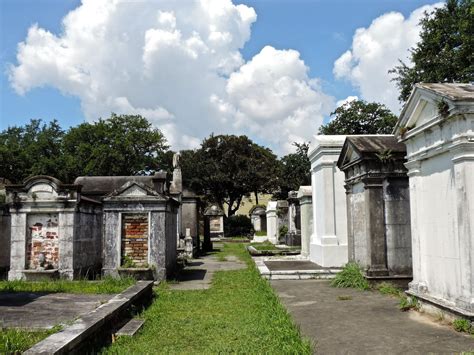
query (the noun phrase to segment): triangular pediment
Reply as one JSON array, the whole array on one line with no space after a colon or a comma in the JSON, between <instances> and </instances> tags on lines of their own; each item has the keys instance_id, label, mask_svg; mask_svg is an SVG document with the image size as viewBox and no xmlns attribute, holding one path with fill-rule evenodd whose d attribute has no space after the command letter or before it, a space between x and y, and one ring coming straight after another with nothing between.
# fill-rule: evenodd
<instances>
[{"instance_id":1,"label":"triangular pediment","mask_svg":"<svg viewBox=\"0 0 474 355\"><path fill-rule=\"evenodd\" d=\"M149 187L143 184L137 182L129 181L119 188L107 196L111 197L115 197L138 198L142 198L147 196L160 197L165 198L161 194Z\"/></svg>"},{"instance_id":2,"label":"triangular pediment","mask_svg":"<svg viewBox=\"0 0 474 355\"><path fill-rule=\"evenodd\" d=\"M361 158L361 154L355 149L354 145L350 143L351 142L347 139L346 139L342 148L339 159L337 164L339 168L340 168L360 159Z\"/></svg>"},{"instance_id":3,"label":"triangular pediment","mask_svg":"<svg viewBox=\"0 0 474 355\"><path fill-rule=\"evenodd\" d=\"M423 124L431 120L439 115L437 106L433 100L423 96L421 96L416 103L412 112L407 121L406 126L412 128Z\"/></svg>"},{"instance_id":4,"label":"triangular pediment","mask_svg":"<svg viewBox=\"0 0 474 355\"><path fill-rule=\"evenodd\" d=\"M124 190L118 195L123 196L137 196L137 197L141 196L145 196L149 194L145 189L141 187L136 184L133 184Z\"/></svg>"}]
</instances>

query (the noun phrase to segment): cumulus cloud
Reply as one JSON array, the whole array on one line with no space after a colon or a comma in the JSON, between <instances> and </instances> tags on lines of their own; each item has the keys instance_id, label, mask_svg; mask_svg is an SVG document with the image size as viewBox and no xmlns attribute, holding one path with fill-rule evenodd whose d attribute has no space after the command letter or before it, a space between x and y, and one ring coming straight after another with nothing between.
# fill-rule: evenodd
<instances>
[{"instance_id":1,"label":"cumulus cloud","mask_svg":"<svg viewBox=\"0 0 474 355\"><path fill-rule=\"evenodd\" d=\"M52 86L69 95L78 96L84 115L90 120L108 116L110 112L142 114L162 129L174 149L183 149L197 146L201 139L212 133L243 133L268 144L279 153L285 152L293 140L308 140L316 130L324 115L330 111L333 99L323 93L316 79L308 77L308 70L297 51L266 47L246 64L240 51L251 36L251 27L257 17L253 8L243 5L235 5L229 0L171 1L165 0L143 1L117 0L83 0L80 6L64 17L62 34L54 34L36 25L31 27L25 40L18 45L17 64L10 67L9 76L12 87L21 95L37 87Z\"/></svg>"},{"instance_id":2,"label":"cumulus cloud","mask_svg":"<svg viewBox=\"0 0 474 355\"><path fill-rule=\"evenodd\" d=\"M375 101L383 103L395 112L399 112L398 91L388 71L398 64L398 58L409 64L409 48L414 47L419 40L420 27L419 22L426 12L430 12L437 7L442 6L442 2L437 4L423 6L413 11L408 18L397 12L387 13L375 19L368 28L358 28L354 34L351 49L342 54L334 63L333 72L336 78L348 79L360 92L362 98L369 101Z\"/></svg>"}]
</instances>

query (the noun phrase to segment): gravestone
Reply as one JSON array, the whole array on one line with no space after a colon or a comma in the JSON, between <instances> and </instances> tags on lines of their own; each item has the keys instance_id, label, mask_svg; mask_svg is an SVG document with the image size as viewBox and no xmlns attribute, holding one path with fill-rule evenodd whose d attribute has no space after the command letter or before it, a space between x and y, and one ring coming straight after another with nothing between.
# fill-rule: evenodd
<instances>
[{"instance_id":1,"label":"gravestone","mask_svg":"<svg viewBox=\"0 0 474 355\"><path fill-rule=\"evenodd\" d=\"M390 135L362 135L360 136L347 136L338 161L338 168L345 173L345 182L347 201L347 208L349 260L357 263L364 268L366 278L382 278L386 277L411 278L412 269L409 192L407 170L404 165L406 152L405 146L397 141L395 137Z\"/></svg>"},{"instance_id":2,"label":"gravestone","mask_svg":"<svg viewBox=\"0 0 474 355\"><path fill-rule=\"evenodd\" d=\"M212 243L211 238L220 238L224 237L224 213L217 205L213 205L204 210L204 236L203 249L207 251L212 251Z\"/></svg>"},{"instance_id":3,"label":"gravestone","mask_svg":"<svg viewBox=\"0 0 474 355\"><path fill-rule=\"evenodd\" d=\"M83 198L81 194L81 186L70 184L64 184L55 178L47 176L35 176L25 180L23 184L6 186L7 197L11 218L11 249L9 279L33 279L55 277L71 279L78 277L91 276L100 271L102 251L102 212L100 202Z\"/></svg>"},{"instance_id":4,"label":"gravestone","mask_svg":"<svg viewBox=\"0 0 474 355\"><path fill-rule=\"evenodd\" d=\"M346 136L328 135L316 135L308 153L311 164L312 177L313 211L313 233L311 238L309 259L313 262L324 267L340 267L346 264L348 260L347 231L347 221L346 200L344 186L344 173L339 170L336 164Z\"/></svg>"},{"instance_id":5,"label":"gravestone","mask_svg":"<svg viewBox=\"0 0 474 355\"><path fill-rule=\"evenodd\" d=\"M415 296L425 304L435 305L440 309L448 309L459 315L474 316L474 170L474 86L470 84L447 84L417 84L402 111L394 132L400 142L406 143L407 151L407 163L410 191L411 229L413 257L413 280L409 286L409 293Z\"/></svg>"},{"instance_id":6,"label":"gravestone","mask_svg":"<svg viewBox=\"0 0 474 355\"><path fill-rule=\"evenodd\" d=\"M306 257L309 256L310 240L312 232L313 224L312 197L312 193L311 186L301 186L298 191L297 198L299 199L300 209L301 238L301 255Z\"/></svg>"}]
</instances>

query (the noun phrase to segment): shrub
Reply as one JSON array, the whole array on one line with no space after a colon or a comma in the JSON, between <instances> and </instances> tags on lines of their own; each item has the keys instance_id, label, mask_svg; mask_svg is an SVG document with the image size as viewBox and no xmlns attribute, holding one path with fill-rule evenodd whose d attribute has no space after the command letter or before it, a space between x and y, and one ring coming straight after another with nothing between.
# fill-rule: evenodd
<instances>
[{"instance_id":1,"label":"shrub","mask_svg":"<svg viewBox=\"0 0 474 355\"><path fill-rule=\"evenodd\" d=\"M280 225L279 232L279 237L285 237L287 235L288 231L288 227L286 225L282 225L281 227Z\"/></svg>"},{"instance_id":2,"label":"shrub","mask_svg":"<svg viewBox=\"0 0 474 355\"><path fill-rule=\"evenodd\" d=\"M362 271L360 267L357 263L347 263L345 267L336 276L331 282L331 286L335 287L346 288L356 288L362 290L368 290L370 287L368 281L364 277Z\"/></svg>"},{"instance_id":3,"label":"shrub","mask_svg":"<svg viewBox=\"0 0 474 355\"><path fill-rule=\"evenodd\" d=\"M468 333L474 331L470 322L466 319L464 319L460 318L453 321L453 327L456 331L460 332L464 332Z\"/></svg>"},{"instance_id":4,"label":"shrub","mask_svg":"<svg viewBox=\"0 0 474 355\"><path fill-rule=\"evenodd\" d=\"M225 219L225 224L224 229L226 237L245 236L249 236L253 235L253 226L251 222L250 218L244 215L235 215L229 217Z\"/></svg>"}]
</instances>

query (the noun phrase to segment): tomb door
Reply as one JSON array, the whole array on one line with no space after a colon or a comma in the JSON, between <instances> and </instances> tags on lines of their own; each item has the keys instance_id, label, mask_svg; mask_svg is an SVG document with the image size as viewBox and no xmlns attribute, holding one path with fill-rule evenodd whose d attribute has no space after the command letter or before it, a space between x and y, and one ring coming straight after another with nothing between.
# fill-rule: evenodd
<instances>
[{"instance_id":1,"label":"tomb door","mask_svg":"<svg viewBox=\"0 0 474 355\"><path fill-rule=\"evenodd\" d=\"M148 263L149 239L148 214L123 214L122 219L121 253L121 267L147 267Z\"/></svg>"},{"instance_id":2,"label":"tomb door","mask_svg":"<svg viewBox=\"0 0 474 355\"><path fill-rule=\"evenodd\" d=\"M58 214L31 214L27 216L28 230L26 249L26 269L57 269L59 262L59 241Z\"/></svg>"}]
</instances>

